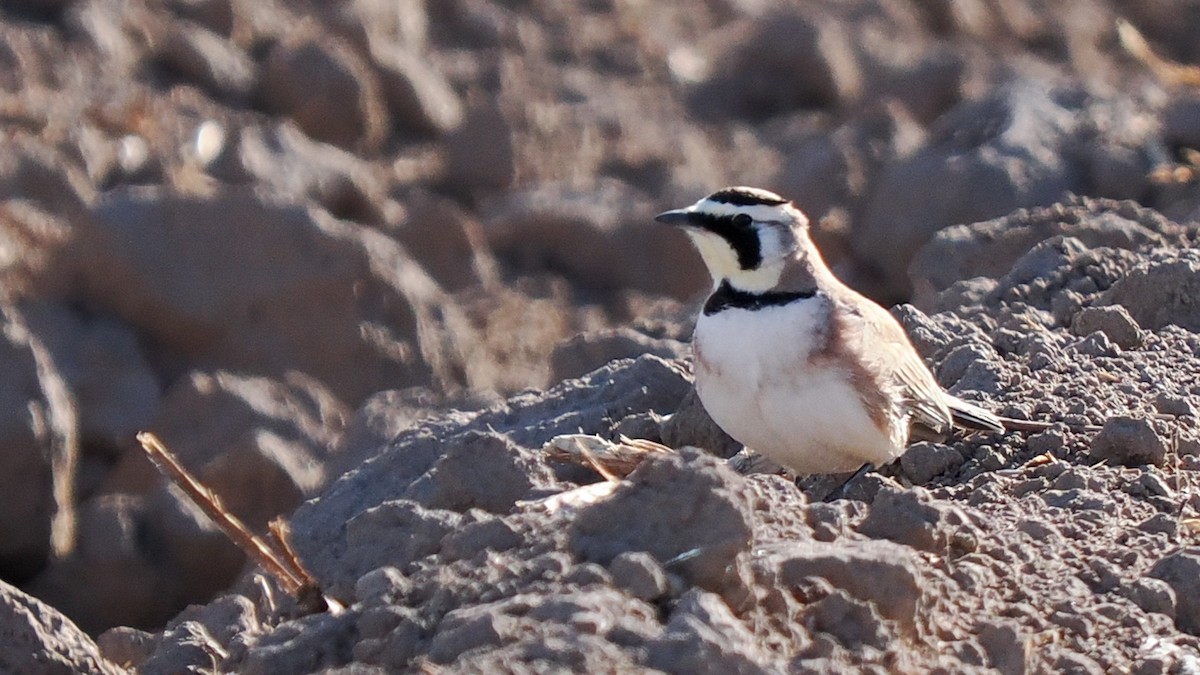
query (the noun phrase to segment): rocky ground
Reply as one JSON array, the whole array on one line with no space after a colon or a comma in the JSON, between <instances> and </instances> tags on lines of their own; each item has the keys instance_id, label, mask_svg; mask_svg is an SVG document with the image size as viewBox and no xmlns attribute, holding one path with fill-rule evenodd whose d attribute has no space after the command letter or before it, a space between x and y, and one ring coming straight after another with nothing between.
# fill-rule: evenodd
<instances>
[{"instance_id":1,"label":"rocky ground","mask_svg":"<svg viewBox=\"0 0 1200 675\"><path fill-rule=\"evenodd\" d=\"M866 0L836 3L475 1L19 0L0 7L0 401L0 672L343 672L657 669L672 672L973 671L1200 673L1200 179L1200 76L1180 64L1200 63L1195 2ZM736 450L689 396L688 324L707 279L679 235L651 224L651 216L727 184L757 184L793 197L814 217L814 235L842 276L895 309L946 388L1012 417L1061 422L1048 430L923 443L835 504L819 502L830 481L737 474L722 460ZM132 437L152 429L253 528L289 512L300 557L347 611L304 615L150 467ZM564 432L653 439L674 447L613 488L588 469L549 460L542 444ZM1133 58L1118 38L1118 19L1138 27L1156 55ZM563 503L583 485L591 500Z\"/></svg>"}]
</instances>

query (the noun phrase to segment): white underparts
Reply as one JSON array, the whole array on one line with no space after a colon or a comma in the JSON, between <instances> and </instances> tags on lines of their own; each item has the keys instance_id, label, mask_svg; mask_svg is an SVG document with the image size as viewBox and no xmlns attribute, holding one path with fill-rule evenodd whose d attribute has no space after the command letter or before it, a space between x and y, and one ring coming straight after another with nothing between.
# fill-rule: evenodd
<instances>
[{"instance_id":1,"label":"white underparts","mask_svg":"<svg viewBox=\"0 0 1200 675\"><path fill-rule=\"evenodd\" d=\"M828 321L829 303L821 295L782 306L751 310L731 309L698 318L695 337L697 391L705 408L717 423L736 440L799 473L830 473L855 470L865 462L884 464L902 452L872 420L850 380L850 371L820 360L815 366L809 358L825 339L822 329Z\"/></svg>"}]
</instances>

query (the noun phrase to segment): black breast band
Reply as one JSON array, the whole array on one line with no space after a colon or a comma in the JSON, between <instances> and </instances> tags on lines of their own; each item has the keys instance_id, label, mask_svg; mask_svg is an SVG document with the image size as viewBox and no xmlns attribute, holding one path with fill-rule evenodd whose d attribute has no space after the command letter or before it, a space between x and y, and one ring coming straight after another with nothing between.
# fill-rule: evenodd
<instances>
[{"instance_id":1,"label":"black breast band","mask_svg":"<svg viewBox=\"0 0 1200 675\"><path fill-rule=\"evenodd\" d=\"M703 308L703 314L712 315L727 309L737 309L756 310L768 307L783 306L798 300L812 298L816 293L815 289L801 292L781 292L777 291L758 293L753 293L735 289L725 280L708 299Z\"/></svg>"}]
</instances>

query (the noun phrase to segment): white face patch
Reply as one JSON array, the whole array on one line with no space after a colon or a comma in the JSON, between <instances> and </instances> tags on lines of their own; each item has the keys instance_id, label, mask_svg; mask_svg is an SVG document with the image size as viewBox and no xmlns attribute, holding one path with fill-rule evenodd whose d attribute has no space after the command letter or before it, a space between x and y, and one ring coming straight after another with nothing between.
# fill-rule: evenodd
<instances>
[{"instance_id":1,"label":"white face patch","mask_svg":"<svg viewBox=\"0 0 1200 675\"><path fill-rule=\"evenodd\" d=\"M711 232L689 227L684 230L700 254L715 280L725 279L741 270L736 252L724 238Z\"/></svg>"},{"instance_id":2,"label":"white face patch","mask_svg":"<svg viewBox=\"0 0 1200 675\"><path fill-rule=\"evenodd\" d=\"M783 261L781 257L767 259L756 269L747 271L742 269L736 252L726 239L716 234L703 230L689 228L685 230L703 259L714 280L714 287L719 286L722 280L727 280L737 289L750 292L760 292L769 290L777 284L783 272Z\"/></svg>"}]
</instances>

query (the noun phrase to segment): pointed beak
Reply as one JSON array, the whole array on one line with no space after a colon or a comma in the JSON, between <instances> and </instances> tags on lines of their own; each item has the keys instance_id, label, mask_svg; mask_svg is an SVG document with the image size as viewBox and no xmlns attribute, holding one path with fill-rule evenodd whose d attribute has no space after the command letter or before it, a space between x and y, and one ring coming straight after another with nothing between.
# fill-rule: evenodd
<instances>
[{"instance_id":1,"label":"pointed beak","mask_svg":"<svg viewBox=\"0 0 1200 675\"><path fill-rule=\"evenodd\" d=\"M677 210L666 211L655 216L654 220L658 222L676 226L688 225L691 221L691 212L686 209L675 209Z\"/></svg>"}]
</instances>

